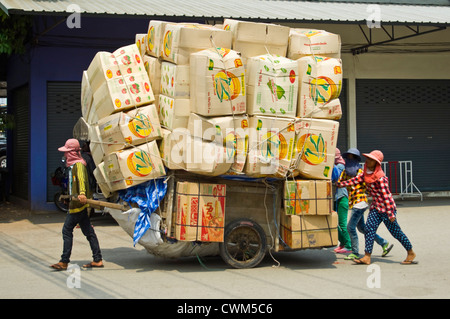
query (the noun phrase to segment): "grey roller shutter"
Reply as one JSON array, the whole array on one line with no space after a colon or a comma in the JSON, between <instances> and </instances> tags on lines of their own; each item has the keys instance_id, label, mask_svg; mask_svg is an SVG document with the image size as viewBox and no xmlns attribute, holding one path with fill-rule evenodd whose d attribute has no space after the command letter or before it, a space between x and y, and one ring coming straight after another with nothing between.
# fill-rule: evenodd
<instances>
[{"instance_id":1,"label":"grey roller shutter","mask_svg":"<svg viewBox=\"0 0 450 319\"><path fill-rule=\"evenodd\" d=\"M11 190L13 195L25 200L28 200L29 194L29 135L30 128L29 95L29 86L26 85L19 88L12 90L12 95L13 113L15 124L12 135L13 139L12 147L13 149L13 159L11 165L8 158L8 166L12 168L12 175L10 174L12 185Z\"/></svg>"},{"instance_id":2,"label":"grey roller shutter","mask_svg":"<svg viewBox=\"0 0 450 319\"><path fill-rule=\"evenodd\" d=\"M53 196L60 189L51 183L51 175L57 167L62 166L61 160L63 153L59 152L58 148L64 145L66 140L73 137L73 127L81 116L81 108L80 104L81 86L81 82L48 82L47 87L47 176L47 201L53 201Z\"/></svg>"},{"instance_id":3,"label":"grey roller shutter","mask_svg":"<svg viewBox=\"0 0 450 319\"><path fill-rule=\"evenodd\" d=\"M450 190L450 171L448 167L448 160L450 156L450 104L450 80L397 80L369 79L356 81L357 101L357 127L358 147L362 153L377 149L383 151L386 161L394 161L411 160L413 165L413 182L422 191L429 191Z\"/></svg>"}]
</instances>

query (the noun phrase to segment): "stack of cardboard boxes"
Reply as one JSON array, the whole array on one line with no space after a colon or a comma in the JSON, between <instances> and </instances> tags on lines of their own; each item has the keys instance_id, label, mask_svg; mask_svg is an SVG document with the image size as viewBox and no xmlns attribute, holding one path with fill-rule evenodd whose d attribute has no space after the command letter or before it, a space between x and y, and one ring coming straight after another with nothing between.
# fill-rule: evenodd
<instances>
[{"instance_id":1,"label":"stack of cardboard boxes","mask_svg":"<svg viewBox=\"0 0 450 319\"><path fill-rule=\"evenodd\" d=\"M321 231L323 222L328 222L335 241L335 215L332 208L331 179L341 111L339 97L342 86L342 71L339 36L324 31L295 29L278 25L225 19L222 26L166 22L150 20L147 34L136 34L136 44L119 49L113 53L99 52L83 76L82 103L83 116L90 125L91 146L97 165L96 175L105 194L133 186L143 181L166 175L166 169L180 169L201 175L216 176L227 174L243 174L254 177L273 177L286 178L285 213L281 220L283 239L292 248L304 248L306 241L296 242L297 232L314 227ZM177 185L177 240L222 241L225 216L225 185L196 184L181 184ZM200 221L214 222L213 232L207 235L200 227L204 227ZM216 190L212 197L206 190Z\"/></svg>"}]
</instances>

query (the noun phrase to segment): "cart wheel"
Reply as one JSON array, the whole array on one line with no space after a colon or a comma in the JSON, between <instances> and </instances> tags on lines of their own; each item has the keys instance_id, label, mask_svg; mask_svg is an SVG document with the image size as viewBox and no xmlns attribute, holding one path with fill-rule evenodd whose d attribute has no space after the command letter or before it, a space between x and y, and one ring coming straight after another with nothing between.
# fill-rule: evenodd
<instances>
[{"instance_id":1,"label":"cart wheel","mask_svg":"<svg viewBox=\"0 0 450 319\"><path fill-rule=\"evenodd\" d=\"M256 266L261 262L265 255L266 249L266 236L262 227L255 222L249 219L240 219L233 221L225 227L224 242L219 244L220 253L221 257L226 263L235 268L251 268Z\"/></svg>"}]
</instances>

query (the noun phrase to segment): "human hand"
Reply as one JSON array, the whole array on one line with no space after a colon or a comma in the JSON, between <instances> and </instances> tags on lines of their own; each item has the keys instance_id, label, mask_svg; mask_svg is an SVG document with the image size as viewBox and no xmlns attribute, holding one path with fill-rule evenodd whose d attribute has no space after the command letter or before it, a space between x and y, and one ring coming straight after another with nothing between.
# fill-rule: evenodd
<instances>
[{"instance_id":1,"label":"human hand","mask_svg":"<svg viewBox=\"0 0 450 319\"><path fill-rule=\"evenodd\" d=\"M84 195L80 194L79 196L78 194L78 199L82 204L86 204L87 200L87 197Z\"/></svg>"},{"instance_id":2,"label":"human hand","mask_svg":"<svg viewBox=\"0 0 450 319\"><path fill-rule=\"evenodd\" d=\"M396 219L395 215L394 217L390 217L389 220L392 222L394 222Z\"/></svg>"}]
</instances>

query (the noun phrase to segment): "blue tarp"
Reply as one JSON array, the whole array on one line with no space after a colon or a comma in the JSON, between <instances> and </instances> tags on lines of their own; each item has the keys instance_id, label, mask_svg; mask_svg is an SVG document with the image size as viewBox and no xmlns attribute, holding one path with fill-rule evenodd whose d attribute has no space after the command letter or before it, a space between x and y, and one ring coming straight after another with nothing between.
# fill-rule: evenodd
<instances>
[{"instance_id":1,"label":"blue tarp","mask_svg":"<svg viewBox=\"0 0 450 319\"><path fill-rule=\"evenodd\" d=\"M157 179L146 182L119 192L120 198L130 204L134 203L138 205L141 211L136 222L133 237L133 242L134 246L150 227L151 225L150 220L150 216L159 206L167 191L167 184L163 178Z\"/></svg>"}]
</instances>

